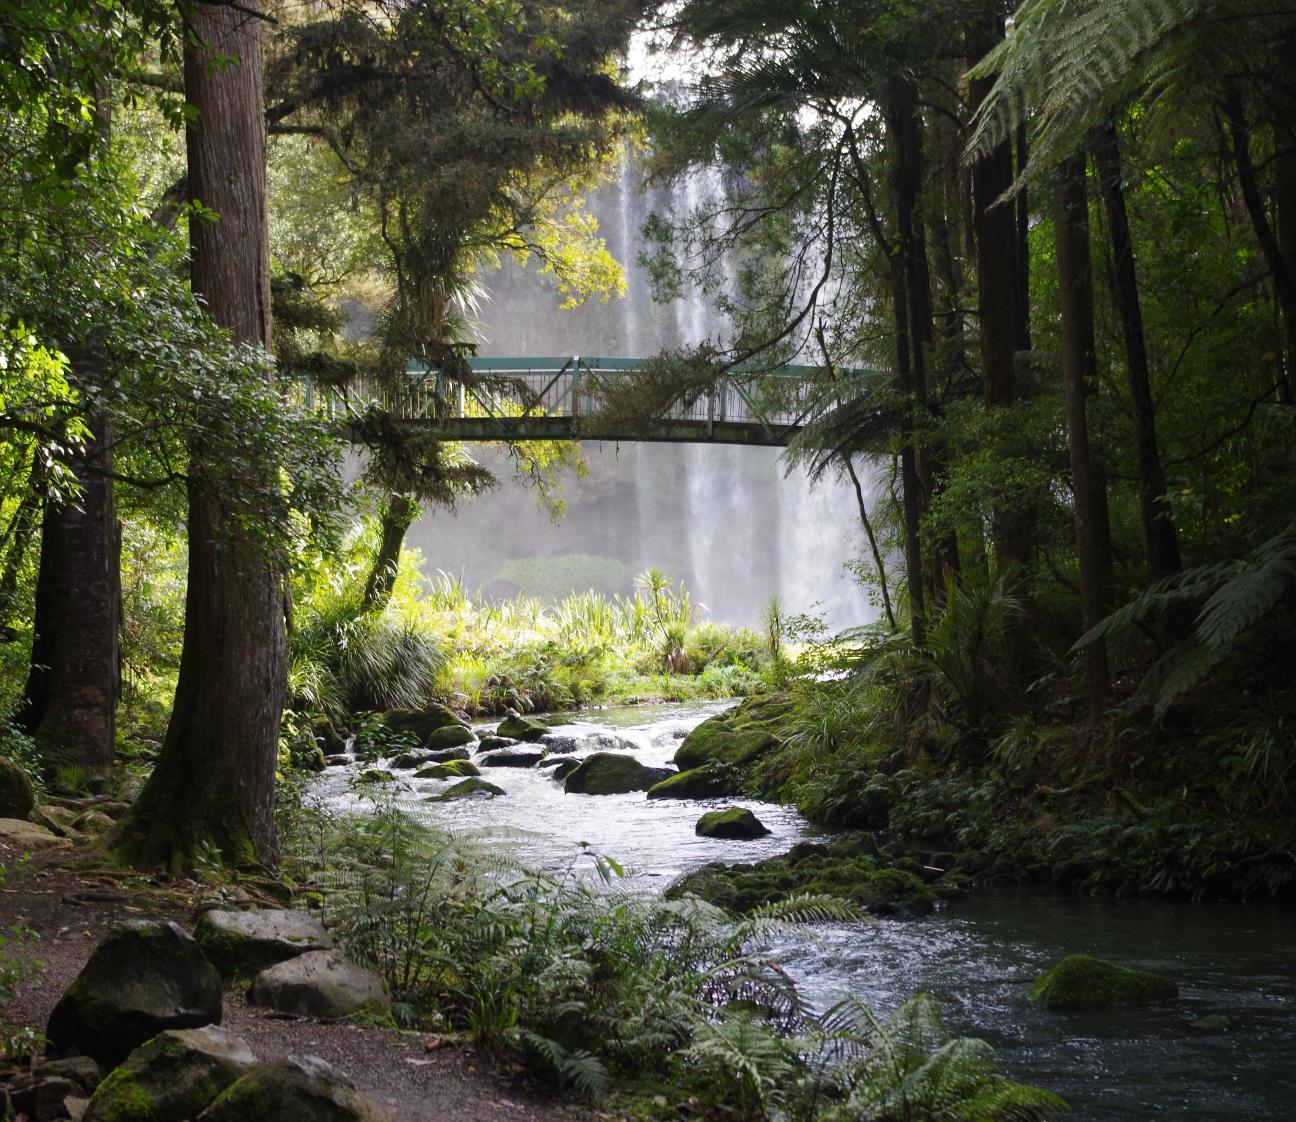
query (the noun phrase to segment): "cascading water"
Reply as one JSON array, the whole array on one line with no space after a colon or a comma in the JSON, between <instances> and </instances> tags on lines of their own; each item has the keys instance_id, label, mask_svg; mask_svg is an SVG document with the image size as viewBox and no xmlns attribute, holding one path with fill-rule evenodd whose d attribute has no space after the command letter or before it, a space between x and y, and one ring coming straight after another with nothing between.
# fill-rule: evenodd
<instances>
[{"instance_id":1,"label":"cascading water","mask_svg":"<svg viewBox=\"0 0 1296 1122\"><path fill-rule=\"evenodd\" d=\"M758 619L763 602L777 594L789 611L808 611L817 604L832 627L860 624L877 614L842 566L859 552L855 499L849 488L827 480L813 490L800 468L785 476L779 450L707 444L614 446L587 443L584 448L591 475L566 487L567 514L556 527L508 477L508 465L502 465L503 489L465 506L455 518L434 511L410 533L430 566L463 573L469 587L491 589L500 563L509 558L587 553L615 558L640 570L654 564L685 582L713 619L749 623ZM492 296L482 311L486 355L585 355L647 357L666 349L724 340L730 326L705 295L691 285L671 307L652 302L647 271L639 265L641 228L648 211L695 211L724 190L717 171L700 171L673 189L640 190L636 168L626 163L616 184L595 194L590 203L614 254L626 267L628 291L623 299L559 312L558 298L534 271L508 263L484 278ZM724 283L732 293L734 271L729 263Z\"/></svg>"}]
</instances>

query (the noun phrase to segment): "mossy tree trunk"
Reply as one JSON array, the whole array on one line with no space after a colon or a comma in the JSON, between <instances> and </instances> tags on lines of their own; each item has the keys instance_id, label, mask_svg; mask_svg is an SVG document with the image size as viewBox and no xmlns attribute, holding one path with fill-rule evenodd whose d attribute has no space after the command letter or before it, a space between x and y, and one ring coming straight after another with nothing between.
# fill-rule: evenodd
<instances>
[{"instance_id":1,"label":"mossy tree trunk","mask_svg":"<svg viewBox=\"0 0 1296 1122\"><path fill-rule=\"evenodd\" d=\"M34 638L27 681L17 715L18 724L37 740L48 767L71 763L100 771L111 766L115 755L116 711L120 693L120 628L121 622L120 541L111 471L112 425L102 412L89 419L91 437L85 457L74 467L81 493L67 502L47 501L42 522L40 559L35 597ZM73 357L83 381L91 379L93 362Z\"/></svg>"},{"instance_id":2,"label":"mossy tree trunk","mask_svg":"<svg viewBox=\"0 0 1296 1122\"><path fill-rule=\"evenodd\" d=\"M281 566L268 545L249 530L230 490L219 491L204 478L204 454L201 445L190 448L189 559L185 633L175 702L160 758L124 828L121 845L125 855L136 863L186 868L200 849L217 847L226 863L272 862L278 857L273 813L277 741L285 687L285 624ZM259 20L250 8L198 3L191 10L191 42L185 47L185 93L195 116L186 134L190 195L219 216L218 221L191 221L192 283L214 320L241 342L270 347L270 325L264 139Z\"/></svg>"},{"instance_id":3,"label":"mossy tree trunk","mask_svg":"<svg viewBox=\"0 0 1296 1122\"><path fill-rule=\"evenodd\" d=\"M381 611L389 602L399 569L400 558L406 533L418 516L420 509L419 503L409 495L391 494L383 505L380 517L380 539L373 566L367 580L362 603L363 611Z\"/></svg>"}]
</instances>

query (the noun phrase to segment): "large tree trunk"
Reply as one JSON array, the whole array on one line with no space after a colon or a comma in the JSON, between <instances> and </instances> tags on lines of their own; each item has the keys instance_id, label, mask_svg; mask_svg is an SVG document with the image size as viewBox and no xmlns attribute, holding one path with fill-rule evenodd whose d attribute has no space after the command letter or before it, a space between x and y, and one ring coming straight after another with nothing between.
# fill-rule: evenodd
<instances>
[{"instance_id":1,"label":"large tree trunk","mask_svg":"<svg viewBox=\"0 0 1296 1122\"><path fill-rule=\"evenodd\" d=\"M1098 624L1104 613L1102 542L1108 537L1100 521L1106 511L1098 502L1099 485L1091 460L1086 411L1087 387L1097 374L1087 196L1084 157L1073 157L1059 168L1059 182L1053 205L1053 214L1062 326L1062 363L1080 581L1082 625L1086 632ZM1096 641L1085 647L1086 684L1091 718L1097 720L1105 710L1110 686L1104 642Z\"/></svg>"},{"instance_id":2,"label":"large tree trunk","mask_svg":"<svg viewBox=\"0 0 1296 1122\"><path fill-rule=\"evenodd\" d=\"M1140 506L1149 568L1154 579L1160 579L1181 571L1181 559L1173 518L1165 500L1166 486L1156 432L1155 413L1131 234L1123 190L1121 162L1115 123L1110 121L1096 129L1094 152L1099 184L1107 218L1112 257L1113 297L1122 325L1131 402L1133 407Z\"/></svg>"},{"instance_id":3,"label":"large tree trunk","mask_svg":"<svg viewBox=\"0 0 1296 1122\"><path fill-rule=\"evenodd\" d=\"M408 495L391 494L384 504L380 517L381 536L374 563L367 580L362 602L362 608L365 612L383 609L389 601L399 569L400 558L406 533L419 514L419 503Z\"/></svg>"},{"instance_id":4,"label":"large tree trunk","mask_svg":"<svg viewBox=\"0 0 1296 1122\"><path fill-rule=\"evenodd\" d=\"M233 495L222 495L204 479L204 451L200 444L190 448L189 559L185 633L177 690L169 727L159 760L127 823L122 844L128 856L140 863L188 867L199 849L215 845L227 863L274 862L277 850L273 811L276 750L285 686L285 629L281 566L269 547L253 535L239 517ZM244 8L198 3L192 7L190 32L198 41L185 45L185 96L196 117L186 133L190 195L219 216L217 222L191 221L192 283L214 320L241 342L270 347L270 322L264 140L259 19Z\"/></svg>"},{"instance_id":5,"label":"large tree trunk","mask_svg":"<svg viewBox=\"0 0 1296 1122\"><path fill-rule=\"evenodd\" d=\"M849 454L844 454L842 459L856 496L859 516L870 548L878 578L885 614L891 631L895 632L898 628L889 593L888 581L883 557L868 512L863 487Z\"/></svg>"},{"instance_id":6,"label":"large tree trunk","mask_svg":"<svg viewBox=\"0 0 1296 1122\"><path fill-rule=\"evenodd\" d=\"M979 317L984 407L989 411L1010 406L1017 400L1015 349L1021 323L1018 301L1020 278L1017 216L1011 203L998 201L1013 183L1013 156L1010 142L1006 140L989 153L978 158L972 165L973 214L976 240ZM1025 604L1029 601L1034 521L1032 511L1022 502L1009 496L991 512L996 568L1006 592ZM1004 35L997 4L988 4L975 29L972 46L980 58ZM1015 616L1008 645L1017 670L1023 669L1029 653L1028 611ZM975 112L989 92L993 79L980 77L970 81L971 108Z\"/></svg>"}]
</instances>

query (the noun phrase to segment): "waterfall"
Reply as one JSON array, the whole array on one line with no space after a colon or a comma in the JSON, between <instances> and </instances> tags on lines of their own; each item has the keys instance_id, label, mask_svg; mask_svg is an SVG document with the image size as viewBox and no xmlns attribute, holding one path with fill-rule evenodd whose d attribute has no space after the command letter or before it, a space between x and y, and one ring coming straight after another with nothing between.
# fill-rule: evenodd
<instances>
[{"instance_id":1,"label":"waterfall","mask_svg":"<svg viewBox=\"0 0 1296 1122\"><path fill-rule=\"evenodd\" d=\"M624 562L639 571L654 564L686 582L695 601L706 606L710 619L755 624L765 601L777 594L789 612L809 611L816 603L834 628L867 622L877 614L842 566L860 551L855 499L850 487L827 479L813 490L800 468L786 476L779 449L700 444L583 445L590 475L566 484L567 514L556 527L512 479L508 462L498 462L502 488L464 505L456 516L433 511L414 527L409 540L423 550L427 567L462 571L469 587L495 589L500 564L510 558L595 554ZM611 249L626 269L627 293L623 299L559 312L557 297L535 270L507 262L482 277L493 295L483 309L485 355L594 355L648 357L666 348L726 341L729 325L704 294L691 285L671 307L652 302L648 275L638 263L641 227L649 210L696 209L719 197L724 187L716 170L699 171L674 188L641 190L635 166L626 162L616 183L595 193L589 202ZM733 296L735 269L726 261L722 286ZM490 458L490 453L470 448L475 456Z\"/></svg>"}]
</instances>

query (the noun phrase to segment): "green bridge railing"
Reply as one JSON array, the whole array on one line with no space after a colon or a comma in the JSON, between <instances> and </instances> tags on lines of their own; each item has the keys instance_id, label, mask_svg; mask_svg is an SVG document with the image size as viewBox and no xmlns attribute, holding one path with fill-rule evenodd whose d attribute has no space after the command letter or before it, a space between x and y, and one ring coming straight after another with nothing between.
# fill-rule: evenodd
<instances>
[{"instance_id":1,"label":"green bridge railing","mask_svg":"<svg viewBox=\"0 0 1296 1122\"><path fill-rule=\"evenodd\" d=\"M604 401L614 397L619 382L632 381L645 369L644 359L571 356L567 357L475 357L467 360L470 375L452 379L436 369L411 364L404 378L358 379L342 387L317 387L307 379L289 379L287 384L298 386L307 406L339 415L358 415L374 405L399 419L433 426L447 441L503 441L561 439L731 443L770 446L784 446L805 424L812 391L828 376L822 368L789 365L772 372L735 369L706 388L679 399L658 415L630 418L605 408Z\"/></svg>"}]
</instances>

